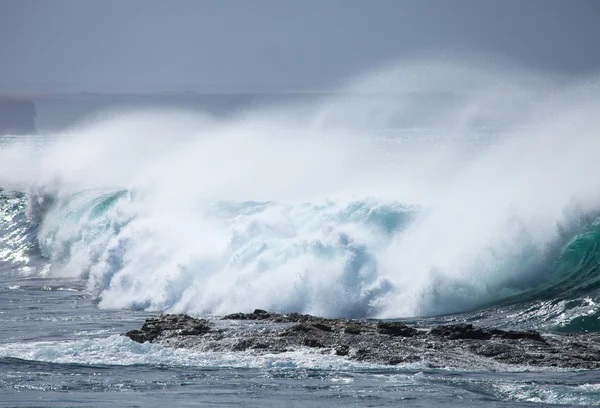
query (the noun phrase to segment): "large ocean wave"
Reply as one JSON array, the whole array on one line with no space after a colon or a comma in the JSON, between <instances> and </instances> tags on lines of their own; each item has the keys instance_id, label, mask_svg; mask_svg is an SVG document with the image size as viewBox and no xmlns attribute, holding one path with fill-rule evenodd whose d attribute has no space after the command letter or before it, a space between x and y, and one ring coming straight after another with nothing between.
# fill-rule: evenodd
<instances>
[{"instance_id":1,"label":"large ocean wave","mask_svg":"<svg viewBox=\"0 0 600 408\"><path fill-rule=\"evenodd\" d=\"M310 106L260 109L223 119L173 112L144 112L106 116L54 136L40 151L13 144L0 149L0 184L6 189L2 196L2 267L27 266L29 257L40 255L46 265L35 273L84 277L102 307L219 314L256 308L350 317L391 317L438 314L469 310L489 304L532 301L599 301L600 181L597 177L600 128L598 82L592 79L574 84L508 67L494 67L460 63L422 61L381 71L350 84L340 93Z\"/></svg>"}]
</instances>

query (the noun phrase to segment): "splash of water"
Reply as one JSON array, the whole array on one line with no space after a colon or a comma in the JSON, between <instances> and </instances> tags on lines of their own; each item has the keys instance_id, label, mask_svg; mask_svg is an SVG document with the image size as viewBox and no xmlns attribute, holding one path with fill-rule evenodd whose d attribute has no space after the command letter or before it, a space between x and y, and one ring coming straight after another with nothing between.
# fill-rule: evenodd
<instances>
[{"instance_id":1,"label":"splash of water","mask_svg":"<svg viewBox=\"0 0 600 408\"><path fill-rule=\"evenodd\" d=\"M298 311L330 316L392 316L441 313L462 310L522 292L549 278L551 254L562 250L560 233L576 219L600 209L600 182L594 175L598 168L600 83L593 78L573 83L507 66L480 65L468 61L419 61L378 71L350 83L335 95L308 106L256 109L223 120L189 113L147 112L102 118L59 135L40 153L2 148L1 185L27 184L35 187L31 197L53 197L39 227L40 247L53 264L52 273L84 276L104 307L129 307L156 310L222 313L258 307L279 311Z\"/></svg>"}]
</instances>

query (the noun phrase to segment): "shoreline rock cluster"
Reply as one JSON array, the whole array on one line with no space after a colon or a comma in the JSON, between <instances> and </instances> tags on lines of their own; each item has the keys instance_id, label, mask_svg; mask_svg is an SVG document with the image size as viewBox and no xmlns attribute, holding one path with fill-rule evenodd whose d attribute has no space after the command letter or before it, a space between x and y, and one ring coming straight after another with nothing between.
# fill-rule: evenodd
<instances>
[{"instance_id":1,"label":"shoreline rock cluster","mask_svg":"<svg viewBox=\"0 0 600 408\"><path fill-rule=\"evenodd\" d=\"M534 368L550 367L574 369L600 369L600 335L594 334L559 335L541 334L536 331L518 331L476 327L471 324L462 323L429 327L412 327L400 322L390 321L327 319L299 313L279 314L256 309L253 313L237 313L225 316L220 320L197 319L186 315L163 314L146 320L141 328L127 332L126 336L137 342L143 343L147 341L169 347L187 348L203 351L228 352L246 352L256 354L272 354L303 349L311 349L315 352L335 355L355 361L388 365L411 363L421 363L432 368L450 367L464 369L496 369L503 365L530 366Z\"/></svg>"}]
</instances>

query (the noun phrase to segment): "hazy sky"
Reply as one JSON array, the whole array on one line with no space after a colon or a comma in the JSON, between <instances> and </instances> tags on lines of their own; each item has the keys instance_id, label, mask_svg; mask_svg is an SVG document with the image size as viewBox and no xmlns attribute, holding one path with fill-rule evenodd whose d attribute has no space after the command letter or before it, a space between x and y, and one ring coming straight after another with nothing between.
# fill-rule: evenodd
<instances>
[{"instance_id":1,"label":"hazy sky","mask_svg":"<svg viewBox=\"0 0 600 408\"><path fill-rule=\"evenodd\" d=\"M67 92L84 91L127 92L173 90L216 91L298 91L328 88L343 78L387 62L408 58L416 53L453 49L493 53L537 69L577 76L600 69L600 1L592 0L360 0L88 0L0 0L0 92Z\"/></svg>"}]
</instances>

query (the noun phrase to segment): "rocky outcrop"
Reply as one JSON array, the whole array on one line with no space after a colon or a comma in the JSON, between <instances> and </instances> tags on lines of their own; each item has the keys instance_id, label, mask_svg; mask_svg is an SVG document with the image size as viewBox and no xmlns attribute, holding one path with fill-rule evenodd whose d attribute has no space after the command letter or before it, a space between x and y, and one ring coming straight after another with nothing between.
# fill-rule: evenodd
<instances>
[{"instance_id":1,"label":"rocky outcrop","mask_svg":"<svg viewBox=\"0 0 600 408\"><path fill-rule=\"evenodd\" d=\"M211 328L207 320L195 319L187 315L162 315L156 318L151 318L146 320L141 329L129 331L126 336L139 343L152 342L160 336L165 337L200 335L208 332Z\"/></svg>"},{"instance_id":2,"label":"rocky outcrop","mask_svg":"<svg viewBox=\"0 0 600 408\"><path fill-rule=\"evenodd\" d=\"M27 134L31 135L36 133L36 127L35 123L36 113L35 103L23 100L7 99L0 99L0 135L20 135Z\"/></svg>"},{"instance_id":3,"label":"rocky outcrop","mask_svg":"<svg viewBox=\"0 0 600 408\"><path fill-rule=\"evenodd\" d=\"M502 366L515 365L537 367L555 367L585 369L600 369L600 335L584 334L565 336L547 334L543 335L535 331L510 331L475 327L470 324L443 325L432 327L411 327L400 322L385 321L326 319L298 313L282 314L272 313L262 310L256 310L251 313L238 313L226 316L221 320L208 321L184 315L162 315L146 320L141 329L129 331L126 335L136 342L152 342L165 346L189 348L201 351L229 352L233 351L257 354L280 353L302 349L318 353L335 355L352 360L372 363L394 365L405 363L417 363L430 367L448 367L470 369L496 369Z\"/></svg>"}]
</instances>

